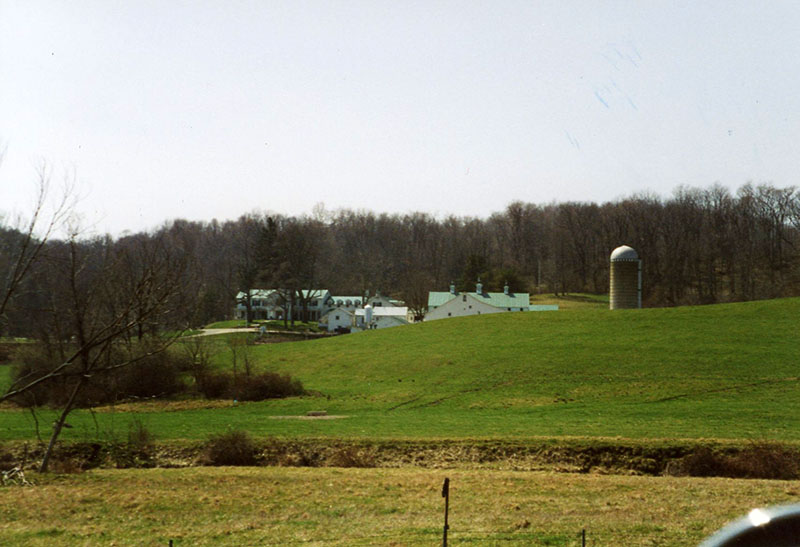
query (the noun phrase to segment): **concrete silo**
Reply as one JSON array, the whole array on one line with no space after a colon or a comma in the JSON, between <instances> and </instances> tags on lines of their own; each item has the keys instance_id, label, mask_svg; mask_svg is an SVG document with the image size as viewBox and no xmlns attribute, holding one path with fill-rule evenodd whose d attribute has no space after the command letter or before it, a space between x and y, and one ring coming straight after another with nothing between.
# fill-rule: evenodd
<instances>
[{"instance_id":1,"label":"concrete silo","mask_svg":"<svg viewBox=\"0 0 800 547\"><path fill-rule=\"evenodd\" d=\"M626 244L615 249L610 255L610 309L634 309L641 308L641 290L642 286L641 267L641 262L636 251Z\"/></svg>"}]
</instances>

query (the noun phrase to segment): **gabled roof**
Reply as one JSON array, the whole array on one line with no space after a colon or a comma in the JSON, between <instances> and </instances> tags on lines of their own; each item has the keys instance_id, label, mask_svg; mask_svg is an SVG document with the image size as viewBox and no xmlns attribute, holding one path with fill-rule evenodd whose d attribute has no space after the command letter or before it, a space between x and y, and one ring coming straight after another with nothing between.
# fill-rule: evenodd
<instances>
[{"instance_id":1,"label":"gabled roof","mask_svg":"<svg viewBox=\"0 0 800 547\"><path fill-rule=\"evenodd\" d=\"M460 296L467 295L479 301L497 308L519 308L528 309L530 300L528 293L510 293L510 294L490 292L479 293L473 292L456 292L455 294L448 292L433 292L429 292L428 304L428 308L433 308L438 307Z\"/></svg>"},{"instance_id":2,"label":"gabled roof","mask_svg":"<svg viewBox=\"0 0 800 547\"><path fill-rule=\"evenodd\" d=\"M385 316L389 316L405 318L407 314L408 307L377 307L372 309L372 313L373 317ZM364 316L366 312L365 308L355 309L355 314L358 316Z\"/></svg>"},{"instance_id":3,"label":"gabled roof","mask_svg":"<svg viewBox=\"0 0 800 547\"><path fill-rule=\"evenodd\" d=\"M324 314L320 320L324 318L326 318L330 315L336 313L341 313L346 314L352 316L354 315L353 311L347 310L346 308L342 307L339 307L332 309Z\"/></svg>"}]
</instances>

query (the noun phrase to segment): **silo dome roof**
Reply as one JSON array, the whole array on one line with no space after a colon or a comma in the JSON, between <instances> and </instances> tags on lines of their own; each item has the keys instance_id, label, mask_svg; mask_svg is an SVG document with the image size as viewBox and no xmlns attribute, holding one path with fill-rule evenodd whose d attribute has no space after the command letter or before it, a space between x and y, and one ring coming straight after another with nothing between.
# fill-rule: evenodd
<instances>
[{"instance_id":1,"label":"silo dome roof","mask_svg":"<svg viewBox=\"0 0 800 547\"><path fill-rule=\"evenodd\" d=\"M610 260L613 261L635 261L639 259L637 252L629 246L624 245L617 248L611 253Z\"/></svg>"}]
</instances>

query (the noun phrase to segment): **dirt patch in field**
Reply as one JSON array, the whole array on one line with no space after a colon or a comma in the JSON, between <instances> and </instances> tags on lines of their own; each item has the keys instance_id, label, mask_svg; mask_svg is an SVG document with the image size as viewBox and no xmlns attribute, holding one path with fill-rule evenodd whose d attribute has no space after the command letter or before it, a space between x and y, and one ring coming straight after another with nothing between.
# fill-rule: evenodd
<instances>
[{"instance_id":1,"label":"dirt patch in field","mask_svg":"<svg viewBox=\"0 0 800 547\"><path fill-rule=\"evenodd\" d=\"M255 460L259 466L320 467L373 467L390 468L413 467L436 469L488 469L526 471L538 470L571 473L643 475L655 476L673 474L696 476L729 476L730 466L702 467L700 474L694 473L688 464L710 451L719 459L735 462L752 457L753 443L734 446L679 442L669 445L651 446L594 442L554 440L523 442L489 441L418 441L294 440L273 438L255 441L257 446ZM77 469L127 467L187 467L201 465L205 442L161 443L144 446L125 443L67 443L59 446L55 459L64 462L64 468ZM24 459L31 468L41 457L43 445L17 443L5 446L3 462L20 462ZM797 447L770 445L786 457L783 461L796 461ZM749 473L733 475L750 478L794 478L780 475L761 476ZM340 416L294 416L289 419L336 419ZM796 475L798 471L795 465L791 471Z\"/></svg>"}]
</instances>

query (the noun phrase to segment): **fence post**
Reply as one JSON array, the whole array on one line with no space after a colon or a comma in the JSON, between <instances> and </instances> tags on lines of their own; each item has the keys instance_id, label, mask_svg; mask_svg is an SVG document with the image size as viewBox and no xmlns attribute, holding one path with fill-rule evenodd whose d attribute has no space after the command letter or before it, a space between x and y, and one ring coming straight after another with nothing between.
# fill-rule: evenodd
<instances>
[{"instance_id":1,"label":"fence post","mask_svg":"<svg viewBox=\"0 0 800 547\"><path fill-rule=\"evenodd\" d=\"M445 499L445 515L443 533L443 547L447 547L447 535L449 527L448 521L449 503L449 478L445 478L442 489L442 495Z\"/></svg>"},{"instance_id":2,"label":"fence post","mask_svg":"<svg viewBox=\"0 0 800 547\"><path fill-rule=\"evenodd\" d=\"M581 543L582 547L585 547L586 545L586 533L585 529L582 529L581 536Z\"/></svg>"}]
</instances>

